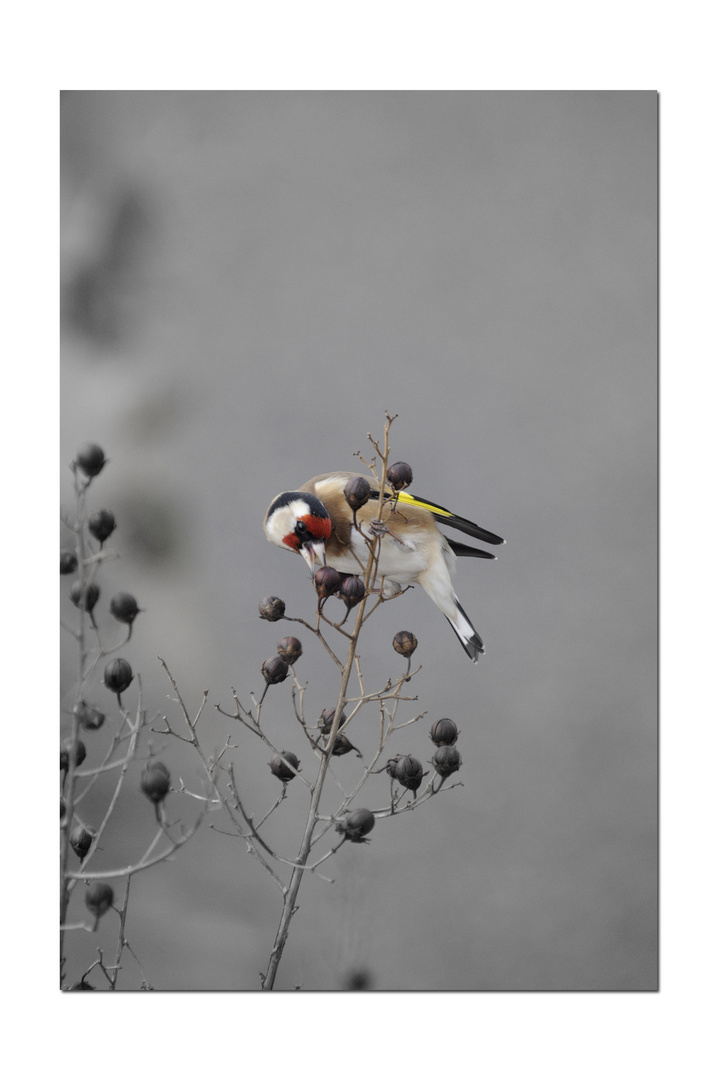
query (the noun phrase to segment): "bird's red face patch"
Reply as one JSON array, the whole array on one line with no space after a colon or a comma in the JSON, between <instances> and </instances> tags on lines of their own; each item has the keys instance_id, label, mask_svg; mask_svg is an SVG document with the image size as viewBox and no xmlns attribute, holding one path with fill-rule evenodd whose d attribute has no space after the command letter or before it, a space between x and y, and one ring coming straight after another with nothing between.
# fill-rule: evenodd
<instances>
[{"instance_id":1,"label":"bird's red face patch","mask_svg":"<svg viewBox=\"0 0 717 1080\"><path fill-rule=\"evenodd\" d=\"M329 517L321 517L306 513L297 519L297 528L283 537L282 542L290 548L298 552L302 544L306 542L307 534L312 540L321 541L327 541L331 533L331 522ZM303 525L303 530L299 525Z\"/></svg>"}]
</instances>

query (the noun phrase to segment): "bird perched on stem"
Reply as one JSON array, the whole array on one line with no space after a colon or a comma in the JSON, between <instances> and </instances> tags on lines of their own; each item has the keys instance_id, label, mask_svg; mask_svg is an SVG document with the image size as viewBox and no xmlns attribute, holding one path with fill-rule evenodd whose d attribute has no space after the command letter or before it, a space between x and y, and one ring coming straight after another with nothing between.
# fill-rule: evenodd
<instances>
[{"instance_id":1,"label":"bird perched on stem","mask_svg":"<svg viewBox=\"0 0 717 1080\"><path fill-rule=\"evenodd\" d=\"M299 553L305 560L313 575L319 566L327 565L344 574L362 574L367 564L370 543L379 535L377 581L385 598L395 596L405 586L416 584L422 587L446 617L469 657L475 662L484 650L482 641L459 602L452 584L457 555L493 559L494 555L446 537L437 526L436 521L488 544L498 545L504 542L500 537L428 500L416 497L403 490L387 488L381 522L377 521L379 492L375 482L353 472L333 472L314 477L296 490L281 493L271 502L264 520L265 535L276 546Z\"/></svg>"}]
</instances>

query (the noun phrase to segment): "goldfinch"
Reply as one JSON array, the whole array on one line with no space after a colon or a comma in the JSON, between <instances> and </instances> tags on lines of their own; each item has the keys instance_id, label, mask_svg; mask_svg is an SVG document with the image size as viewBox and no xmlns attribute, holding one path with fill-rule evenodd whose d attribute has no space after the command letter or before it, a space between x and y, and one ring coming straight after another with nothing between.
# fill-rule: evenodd
<instances>
[{"instance_id":1,"label":"goldfinch","mask_svg":"<svg viewBox=\"0 0 717 1080\"><path fill-rule=\"evenodd\" d=\"M406 585L419 584L446 617L469 657L475 662L484 651L483 642L457 599L452 582L457 555L493 559L494 555L448 538L437 528L436 521L489 544L498 545L504 542L500 537L436 504L401 491L394 495L388 488L385 496L389 509L384 513L378 565L378 582L383 578L382 593L387 597L395 595ZM368 556L367 542L354 525L354 514L344 495L346 485L361 474L349 472L333 472L314 477L296 490L281 493L271 502L264 519L264 531L269 541L281 548L299 553L305 560L312 574L319 565L329 565L341 573L361 575ZM356 513L356 520L366 534L371 535L370 522L376 518L378 494L375 481L370 480L370 498Z\"/></svg>"}]
</instances>

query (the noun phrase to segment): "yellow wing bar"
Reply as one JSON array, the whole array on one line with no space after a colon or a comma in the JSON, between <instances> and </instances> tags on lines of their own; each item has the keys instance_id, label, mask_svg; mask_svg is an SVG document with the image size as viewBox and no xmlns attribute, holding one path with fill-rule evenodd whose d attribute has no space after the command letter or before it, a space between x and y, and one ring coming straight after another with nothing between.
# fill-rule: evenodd
<instances>
[{"instance_id":1,"label":"yellow wing bar","mask_svg":"<svg viewBox=\"0 0 717 1080\"><path fill-rule=\"evenodd\" d=\"M444 516L449 518L454 516L451 512L444 508L428 502L428 501L415 497L403 490L398 493L398 501L406 503L423 508L438 516Z\"/></svg>"},{"instance_id":2,"label":"yellow wing bar","mask_svg":"<svg viewBox=\"0 0 717 1080\"><path fill-rule=\"evenodd\" d=\"M455 514L444 507L419 497L410 494L404 491L400 491L397 496L399 502L420 507L427 510L444 523L478 539L491 544L503 544L504 540L499 536L484 529L469 520Z\"/></svg>"}]
</instances>

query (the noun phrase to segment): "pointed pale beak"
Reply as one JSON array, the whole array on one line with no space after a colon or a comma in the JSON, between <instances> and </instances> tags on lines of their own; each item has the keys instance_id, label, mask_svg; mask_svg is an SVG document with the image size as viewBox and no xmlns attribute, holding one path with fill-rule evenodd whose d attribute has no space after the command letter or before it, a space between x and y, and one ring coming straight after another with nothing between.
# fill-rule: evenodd
<instances>
[{"instance_id":1,"label":"pointed pale beak","mask_svg":"<svg viewBox=\"0 0 717 1080\"><path fill-rule=\"evenodd\" d=\"M324 541L313 541L303 545L300 550L302 557L306 560L313 578L318 566L326 566L325 545Z\"/></svg>"}]
</instances>

